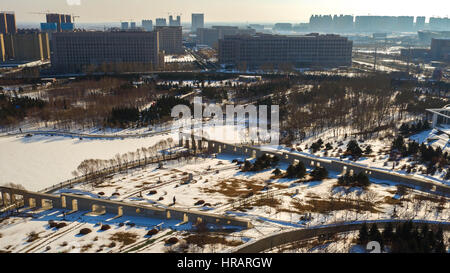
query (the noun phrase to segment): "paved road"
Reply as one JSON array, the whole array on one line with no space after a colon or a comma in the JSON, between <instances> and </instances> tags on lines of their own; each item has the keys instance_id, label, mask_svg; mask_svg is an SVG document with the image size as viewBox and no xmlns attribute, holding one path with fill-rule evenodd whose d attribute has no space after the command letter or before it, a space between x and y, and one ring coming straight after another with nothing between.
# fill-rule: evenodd
<instances>
[{"instance_id":1,"label":"paved road","mask_svg":"<svg viewBox=\"0 0 450 273\"><path fill-rule=\"evenodd\" d=\"M299 241L327 235L359 230L364 222L370 226L372 223L376 223L379 228L383 228L387 223L391 223L394 225L408 221L409 220L367 220L369 221L346 222L334 224L318 226L302 229L296 229L280 232L275 234L271 234L263 238L249 242L243 245L237 247L227 252L238 253L258 253L270 250L276 247ZM432 221L412 220L413 225L421 225L426 224L430 226L440 226L446 231L450 230L450 222L440 222Z\"/></svg>"}]
</instances>

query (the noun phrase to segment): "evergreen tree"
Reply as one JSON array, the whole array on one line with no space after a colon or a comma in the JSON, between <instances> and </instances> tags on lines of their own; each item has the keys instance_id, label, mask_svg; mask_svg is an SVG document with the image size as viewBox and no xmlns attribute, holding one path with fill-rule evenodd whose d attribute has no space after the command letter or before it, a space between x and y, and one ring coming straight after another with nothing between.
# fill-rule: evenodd
<instances>
[{"instance_id":1,"label":"evergreen tree","mask_svg":"<svg viewBox=\"0 0 450 273\"><path fill-rule=\"evenodd\" d=\"M368 145L365 150L364 153L367 155L371 154L373 151L370 145Z\"/></svg>"},{"instance_id":2,"label":"evergreen tree","mask_svg":"<svg viewBox=\"0 0 450 273\"><path fill-rule=\"evenodd\" d=\"M358 240L358 244L362 245L366 245L367 244L369 240L369 236L368 229L366 222L364 222L361 227L360 231L359 232Z\"/></svg>"},{"instance_id":3,"label":"evergreen tree","mask_svg":"<svg viewBox=\"0 0 450 273\"><path fill-rule=\"evenodd\" d=\"M375 222L371 227L369 233L369 241L375 241L379 243L380 243L382 250L383 248L383 241L382 236Z\"/></svg>"},{"instance_id":4,"label":"evergreen tree","mask_svg":"<svg viewBox=\"0 0 450 273\"><path fill-rule=\"evenodd\" d=\"M404 148L404 138L402 136L398 136L394 141L392 145L392 149L399 150L397 151L402 151Z\"/></svg>"},{"instance_id":5,"label":"evergreen tree","mask_svg":"<svg viewBox=\"0 0 450 273\"><path fill-rule=\"evenodd\" d=\"M245 171L249 171L252 167L252 164L247 160L245 160L244 165L242 168L242 171L247 172Z\"/></svg>"},{"instance_id":6,"label":"evergreen tree","mask_svg":"<svg viewBox=\"0 0 450 273\"><path fill-rule=\"evenodd\" d=\"M279 176L281 174L281 170L278 168L277 168L271 173L275 175L275 176Z\"/></svg>"},{"instance_id":7,"label":"evergreen tree","mask_svg":"<svg viewBox=\"0 0 450 273\"><path fill-rule=\"evenodd\" d=\"M315 180L322 180L328 177L328 172L326 168L322 167L316 167L311 173L312 178Z\"/></svg>"},{"instance_id":8,"label":"evergreen tree","mask_svg":"<svg viewBox=\"0 0 450 273\"><path fill-rule=\"evenodd\" d=\"M443 230L441 226L439 226L438 230L435 237L436 241L435 250L436 253L446 253L446 249L444 241L443 232Z\"/></svg>"},{"instance_id":9,"label":"evergreen tree","mask_svg":"<svg viewBox=\"0 0 450 273\"><path fill-rule=\"evenodd\" d=\"M359 157L361 156L363 152L361 148L359 146L357 142L358 141L352 140L347 144L347 153L348 153L354 156Z\"/></svg>"},{"instance_id":10,"label":"evergreen tree","mask_svg":"<svg viewBox=\"0 0 450 273\"><path fill-rule=\"evenodd\" d=\"M299 162L296 166L296 176L297 178L301 178L305 177L306 173L306 169L303 163L304 162Z\"/></svg>"},{"instance_id":11,"label":"evergreen tree","mask_svg":"<svg viewBox=\"0 0 450 273\"><path fill-rule=\"evenodd\" d=\"M382 234L383 240L383 241L387 242L391 242L393 238L394 234L393 227L392 223L389 222L386 226Z\"/></svg>"}]
</instances>

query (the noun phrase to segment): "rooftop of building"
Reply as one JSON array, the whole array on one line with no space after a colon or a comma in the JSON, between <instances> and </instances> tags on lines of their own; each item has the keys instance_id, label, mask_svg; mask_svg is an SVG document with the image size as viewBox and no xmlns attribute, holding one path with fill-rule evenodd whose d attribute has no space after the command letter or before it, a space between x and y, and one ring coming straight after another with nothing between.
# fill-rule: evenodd
<instances>
[{"instance_id":1,"label":"rooftop of building","mask_svg":"<svg viewBox=\"0 0 450 273\"><path fill-rule=\"evenodd\" d=\"M326 39L329 38L338 38L346 40L348 40L347 37L342 36L334 34L326 34L312 33L304 35L287 35L273 34L257 33L255 34L245 34L227 35L224 37L229 38L246 38L259 39L263 39L268 38L266 39L277 38L284 39L305 38L315 38L313 39L322 38Z\"/></svg>"}]
</instances>

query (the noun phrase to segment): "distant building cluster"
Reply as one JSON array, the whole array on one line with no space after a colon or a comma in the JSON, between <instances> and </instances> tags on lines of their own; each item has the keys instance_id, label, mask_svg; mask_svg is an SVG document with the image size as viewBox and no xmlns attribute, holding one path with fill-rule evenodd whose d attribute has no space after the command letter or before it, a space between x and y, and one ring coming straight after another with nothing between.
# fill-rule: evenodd
<instances>
[{"instance_id":1,"label":"distant building cluster","mask_svg":"<svg viewBox=\"0 0 450 273\"><path fill-rule=\"evenodd\" d=\"M241 66L249 68L256 68L264 66L279 67L283 65L287 65L305 67L329 67L350 66L352 62L352 49L353 43L346 38L336 35L321 35L313 33L305 36L288 36L264 34L227 36L223 39L219 40L219 62L226 65Z\"/></svg>"},{"instance_id":2,"label":"distant building cluster","mask_svg":"<svg viewBox=\"0 0 450 273\"><path fill-rule=\"evenodd\" d=\"M434 30L450 30L450 18L441 18L431 17L429 23L429 29Z\"/></svg>"},{"instance_id":3,"label":"distant building cluster","mask_svg":"<svg viewBox=\"0 0 450 273\"><path fill-rule=\"evenodd\" d=\"M167 26L167 22L166 18L157 18L155 21L155 25L158 26Z\"/></svg>"},{"instance_id":4,"label":"distant building cluster","mask_svg":"<svg viewBox=\"0 0 450 273\"><path fill-rule=\"evenodd\" d=\"M121 22L121 30L124 31L153 31L154 27L163 27L168 26L177 27L181 27L181 17L179 14L175 19L174 16L170 15L169 18L169 24L167 24L167 19L165 18L156 18L155 23L156 24L153 24L153 20L147 19L142 20L141 22L141 26L137 26L136 22Z\"/></svg>"},{"instance_id":5,"label":"distant building cluster","mask_svg":"<svg viewBox=\"0 0 450 273\"><path fill-rule=\"evenodd\" d=\"M142 26L145 31L153 31L153 21L151 20L142 20Z\"/></svg>"},{"instance_id":6,"label":"distant building cluster","mask_svg":"<svg viewBox=\"0 0 450 273\"><path fill-rule=\"evenodd\" d=\"M44 32L50 33L59 32L67 32L74 31L74 24L72 21L72 17L71 15L63 14L50 13L46 14L46 21L45 23L41 23L41 30Z\"/></svg>"},{"instance_id":7,"label":"distant building cluster","mask_svg":"<svg viewBox=\"0 0 450 273\"><path fill-rule=\"evenodd\" d=\"M0 62L13 62L36 61L42 61L50 59L50 50L49 37L47 33L40 33L36 31L19 31L16 26L16 21L15 14L11 12L0 12Z\"/></svg>"},{"instance_id":8,"label":"distant building cluster","mask_svg":"<svg viewBox=\"0 0 450 273\"><path fill-rule=\"evenodd\" d=\"M396 32L408 32L418 30L422 30L427 28L433 30L446 30L450 29L450 18L442 18L430 17L428 26L426 26L426 17L422 16L415 17L411 16L365 16L339 15L312 15L309 22L309 29L312 31L321 31L325 32L329 31L340 32L351 32L355 31L360 32L375 32L380 31L387 32L391 31Z\"/></svg>"},{"instance_id":9,"label":"distant building cluster","mask_svg":"<svg viewBox=\"0 0 450 273\"><path fill-rule=\"evenodd\" d=\"M136 68L153 68L162 67L164 64L163 54L180 54L184 52L182 41L183 41L181 21L181 15L175 16L169 16L169 25L166 18L156 18L154 25L152 20L142 20L142 26L137 26L135 22L121 22L121 28L103 32L86 32L58 33L53 36L51 45L53 50L51 58L52 64L52 68L60 73L75 73L109 68L113 71L137 71ZM199 21L198 16L193 16L193 18L198 18L198 26L203 26Z\"/></svg>"},{"instance_id":10,"label":"distant building cluster","mask_svg":"<svg viewBox=\"0 0 450 273\"><path fill-rule=\"evenodd\" d=\"M77 73L89 71L136 71L146 68L160 68L164 66L164 54L180 54L184 53L183 42L183 28L181 22L181 15L170 15L169 18L143 19L141 27L134 22L121 22L120 28L116 27L106 31L94 31L74 30L74 15L46 13L46 22L41 24L41 30L18 30L16 26L15 14L11 12L0 12L0 62L12 61L21 62L26 61L51 60L53 70L59 73ZM350 66L352 62L352 52L353 42L339 35L321 35L314 33L302 36L290 36L263 34L266 26L254 23L247 28L241 28L234 26L219 26L205 27L205 19L203 13L192 13L191 33L187 37L185 44L202 45L218 48L219 62L224 65L240 66L252 69L264 66L278 67L282 66L303 67L329 67ZM272 29L281 32L295 30L325 32L346 32L357 31L373 33L373 39L386 39L388 31L408 31L432 27L438 29L450 29L449 18L431 18L427 25L425 17L391 16L312 15L309 24L293 25L289 23L276 23ZM442 61L449 61L449 31L431 30L417 32L420 40L427 44L429 48L411 48L402 50L401 55L406 58L427 58L431 60Z\"/></svg>"}]
</instances>

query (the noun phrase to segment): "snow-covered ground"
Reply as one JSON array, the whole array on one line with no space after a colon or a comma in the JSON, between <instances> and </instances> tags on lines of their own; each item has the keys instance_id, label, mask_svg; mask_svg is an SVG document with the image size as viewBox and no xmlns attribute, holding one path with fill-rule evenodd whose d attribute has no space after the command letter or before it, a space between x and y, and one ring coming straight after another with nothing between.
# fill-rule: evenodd
<instances>
[{"instance_id":1,"label":"snow-covered ground","mask_svg":"<svg viewBox=\"0 0 450 273\"><path fill-rule=\"evenodd\" d=\"M192 228L191 224L187 224L177 227L178 221L132 217L128 217L114 218L115 215L85 215L84 212L78 212L64 216L62 211L54 210L43 211L32 212L33 217L14 217L3 220L0 224L0 251L7 251L25 253L29 252L40 253L49 252L53 253L58 252L68 252L72 253L87 252L126 252L138 246L144 247L147 241L152 240L157 241L167 239L170 234L177 230L188 230ZM49 228L49 221L54 221L57 223L66 223L67 226L59 229L55 228ZM153 236L147 236L148 231L158 226L161 225L161 231L157 234ZM91 229L91 233L84 235L80 235L80 230L85 228ZM28 240L33 232L37 238L30 243ZM102 225L109 225L110 229L104 231L100 229ZM120 238L128 238L128 242L123 242ZM24 213L29 213L29 211L24 211Z\"/></svg>"},{"instance_id":2,"label":"snow-covered ground","mask_svg":"<svg viewBox=\"0 0 450 273\"><path fill-rule=\"evenodd\" d=\"M243 159L230 155L220 155L216 158L197 159L187 162L172 162L159 169L154 165L139 169L130 170L126 173L117 174L104 180L103 183L94 187L90 185L80 185L68 190L61 191L93 196L92 194L116 200L141 203L143 205L154 204L165 207L172 206L174 196L176 200L175 207L222 214L226 213L251 219L256 226L255 230L249 230L248 233L257 232L260 222L280 228L303 227L358 220L390 219L394 213L400 218L413 218L440 221L449 221L450 217L447 199L442 211L437 211L439 197L429 198L418 191L413 190L400 201L395 184L385 181L372 180L373 184L365 190L357 188L346 189L335 185L339 174L330 172L330 178L323 181L300 182L295 179L272 179L272 169L256 173L241 173L232 159ZM305 222L303 218L306 213L311 213L312 219ZM426 198L418 205L413 205L414 201ZM191 173L193 180L189 183L185 183ZM288 165L280 164L280 169L285 170ZM113 193L120 194L113 197Z\"/></svg>"}]
</instances>

